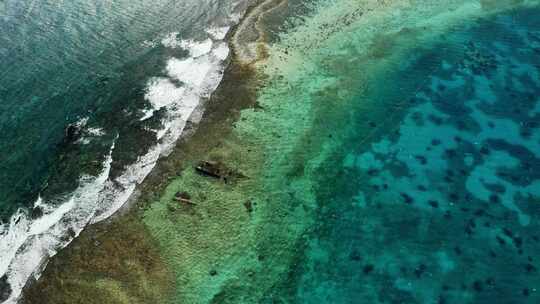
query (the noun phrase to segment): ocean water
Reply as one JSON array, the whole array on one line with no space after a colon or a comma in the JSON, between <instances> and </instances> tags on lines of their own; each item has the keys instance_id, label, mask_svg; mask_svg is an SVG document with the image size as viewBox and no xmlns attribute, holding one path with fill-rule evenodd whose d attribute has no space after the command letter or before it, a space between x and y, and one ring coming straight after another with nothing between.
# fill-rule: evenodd
<instances>
[{"instance_id":1,"label":"ocean water","mask_svg":"<svg viewBox=\"0 0 540 304\"><path fill-rule=\"evenodd\" d=\"M225 182L199 175L191 165L174 177L159 198L142 211L142 221L176 280L171 303L539 303L540 189L538 173L540 146L540 3L535 0L407 0L399 1L342 0L290 1L288 16L270 16L256 25L271 28L265 59L257 66L264 74L264 85L257 93L257 108L243 110L230 133L193 159L195 164L201 158L219 161L242 176ZM107 86L95 109L80 111L58 128L50 162L32 197L8 211L0 241L0 279L0 299L14 302L28 277L39 274L42 261L69 242L87 224L106 218L122 204L161 154L165 155L190 118L196 121L205 98L217 86L228 50L221 41L234 16L244 10L242 2L224 8L212 2L179 7L151 4L140 8L146 18L132 18L131 9L138 6L127 2L113 22L129 19L136 23L167 22L162 14L172 14L170 27L140 38L141 57L118 56L120 76L100 80ZM180 205L173 199L179 191L187 191L197 205ZM186 6L215 14L184 12ZM17 132L31 132L30 122ZM61 106L49 108L57 115ZM88 285L84 290L102 290Z\"/></svg>"},{"instance_id":2,"label":"ocean water","mask_svg":"<svg viewBox=\"0 0 540 304\"><path fill-rule=\"evenodd\" d=\"M107 218L121 206L153 167L160 156L167 154L185 127L198 121L204 102L220 82L229 51L224 39L230 27L238 21L246 8L247 1L77 1L6 1L0 4L0 301L15 301L29 276L38 276L47 259L69 243L88 224Z\"/></svg>"},{"instance_id":3,"label":"ocean water","mask_svg":"<svg viewBox=\"0 0 540 304\"><path fill-rule=\"evenodd\" d=\"M372 35L368 47L359 43L369 34L352 32L327 39L315 39L307 45L322 49L319 54L305 47L301 29L279 41L287 51L287 64L274 64L289 82L289 103L309 100L310 108L304 117L315 125L305 136L324 156L310 175L315 201L304 201L304 208L312 208L316 215L310 227L295 245L298 250L292 265L278 284L267 292L266 303L538 303L540 299L540 177L540 9L537 5L500 8L494 3L471 1L455 8L456 18L444 12L419 20L419 12L397 14L404 26ZM315 161L307 155L316 153L307 149L297 153L308 159L288 183L291 196L298 195L294 185ZM296 47L302 55L313 55L296 66L295 53L288 47ZM268 93L286 95L270 88Z\"/></svg>"},{"instance_id":4,"label":"ocean water","mask_svg":"<svg viewBox=\"0 0 540 304\"><path fill-rule=\"evenodd\" d=\"M269 35L271 42L258 66L265 74L264 85L257 93L257 107L243 110L231 134L201 157L218 161L248 177L223 183L201 176L189 168L178 175L144 213L143 220L174 272L177 287L172 303L538 303L540 235L538 159L540 139L538 105L540 101L539 55L540 3L536 1L443 0L371 1L346 0L290 1L300 16L269 16L269 20L286 20ZM179 206L173 196L180 191L187 191L198 205L194 207Z\"/></svg>"}]
</instances>

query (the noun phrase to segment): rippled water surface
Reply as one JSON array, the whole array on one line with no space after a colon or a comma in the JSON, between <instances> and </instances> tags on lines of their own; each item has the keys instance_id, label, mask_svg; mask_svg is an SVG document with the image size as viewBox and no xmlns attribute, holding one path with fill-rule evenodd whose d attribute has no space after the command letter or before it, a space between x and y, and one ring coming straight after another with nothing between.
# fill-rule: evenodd
<instances>
[{"instance_id":1,"label":"rippled water surface","mask_svg":"<svg viewBox=\"0 0 540 304\"><path fill-rule=\"evenodd\" d=\"M6 1L0 2L0 282L0 300L6 298L13 289L17 294L28 276L38 269L39 265L78 234L86 224L104 219L118 209L154 166L159 156L167 153L194 113L200 112L202 105L220 81L229 50L223 40L230 26L237 22L245 9L245 1L84 1Z\"/></svg>"},{"instance_id":2,"label":"rippled water surface","mask_svg":"<svg viewBox=\"0 0 540 304\"><path fill-rule=\"evenodd\" d=\"M84 118L90 118L89 124L95 128L107 128L108 134L117 133L122 126L117 122L131 123L135 115L129 111L144 107L144 101L138 100L148 78L159 74L170 50L148 47L152 42L171 32L181 32L182 37L204 37L204 29L224 18L232 11L229 6L213 1L95 1L6 1L0 3L0 153L1 157L0 180L0 195L1 213L4 220L19 206L28 206L36 197L37 192L43 188L54 175L50 167L58 167L59 155L65 152L65 127ZM95 158L94 151L83 151L90 153L89 158ZM55 170L69 170L72 168L58 168ZM110 116L119 121L111 121Z\"/></svg>"},{"instance_id":3,"label":"rippled water surface","mask_svg":"<svg viewBox=\"0 0 540 304\"><path fill-rule=\"evenodd\" d=\"M173 179L161 199L145 209L142 221L177 278L176 299L207 300L222 303L260 302L269 303L540 303L540 25L538 1L442 0L381 1L325 0L290 3L305 16L271 28L284 30L272 32L267 61L259 68L268 75L257 96L258 108L243 110L231 133L243 146L226 152L229 143L215 145L217 158L230 159L228 165L257 172L230 183L200 175L192 167ZM67 245L86 225L107 217L122 203L175 140L220 81L229 50L223 40L229 26L236 21L244 5L213 1L70 1L7 1L0 3L0 218L5 222L0 233L0 300L14 301L26 281L60 247ZM197 204L180 206L174 196L188 190ZM250 144L262 154L253 157Z\"/></svg>"}]
</instances>

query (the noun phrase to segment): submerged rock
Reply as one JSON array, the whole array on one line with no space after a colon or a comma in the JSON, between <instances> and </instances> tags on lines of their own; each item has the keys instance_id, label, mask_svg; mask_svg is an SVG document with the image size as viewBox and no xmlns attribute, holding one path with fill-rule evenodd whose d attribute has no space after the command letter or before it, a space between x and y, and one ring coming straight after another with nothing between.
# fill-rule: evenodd
<instances>
[{"instance_id":1,"label":"submerged rock","mask_svg":"<svg viewBox=\"0 0 540 304\"><path fill-rule=\"evenodd\" d=\"M76 124L70 124L66 127L65 131L64 140L64 144L69 144L74 142L78 140L81 136L81 129L80 125Z\"/></svg>"},{"instance_id":2,"label":"submerged rock","mask_svg":"<svg viewBox=\"0 0 540 304\"><path fill-rule=\"evenodd\" d=\"M368 274L372 272L374 269L374 265L372 264L368 264L363 267L363 272L364 274Z\"/></svg>"},{"instance_id":3,"label":"submerged rock","mask_svg":"<svg viewBox=\"0 0 540 304\"><path fill-rule=\"evenodd\" d=\"M32 219L36 219L42 217L43 215L43 211L42 207L37 206L33 208L30 213Z\"/></svg>"},{"instance_id":4,"label":"submerged rock","mask_svg":"<svg viewBox=\"0 0 540 304\"><path fill-rule=\"evenodd\" d=\"M11 293L11 287L7 281L7 276L5 275L0 278L0 302L6 301L9 297Z\"/></svg>"},{"instance_id":5,"label":"submerged rock","mask_svg":"<svg viewBox=\"0 0 540 304\"><path fill-rule=\"evenodd\" d=\"M408 204L412 204L414 202L413 198L409 195L405 193L400 193L400 195L405 203Z\"/></svg>"}]
</instances>

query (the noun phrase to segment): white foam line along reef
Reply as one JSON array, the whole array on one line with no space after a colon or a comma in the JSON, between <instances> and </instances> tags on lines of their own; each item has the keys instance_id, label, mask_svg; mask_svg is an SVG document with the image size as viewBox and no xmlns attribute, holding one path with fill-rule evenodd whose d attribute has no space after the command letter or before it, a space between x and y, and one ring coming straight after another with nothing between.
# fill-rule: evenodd
<instances>
[{"instance_id":1,"label":"white foam line along reef","mask_svg":"<svg viewBox=\"0 0 540 304\"><path fill-rule=\"evenodd\" d=\"M163 127L157 130L158 143L131 165L118 177L113 180L109 177L112 160L113 144L105 161L102 172L96 177L82 177L78 188L72 193L64 197L56 198L54 202L38 198L34 205L42 208L43 216L34 220L22 209L17 212L8 223L0 226L0 277L5 277L11 289L11 294L4 304L16 303L27 281L32 277L37 279L49 259L76 238L87 225L105 220L121 208L128 200L136 188L148 175L155 166L160 157L168 155L183 132L188 120L197 123L201 116L200 109L204 100L208 99L221 81L229 52L228 46L224 39L231 26L240 21L240 15L235 15L228 25L211 28L206 31L208 37L203 40L180 39L178 33L171 33L162 38L160 42L164 47L185 49L191 56L185 58L169 58L166 67L167 77L151 77L148 81L145 97L150 107L144 110L143 120L151 118L156 110L166 109L165 117L162 122ZM104 135L100 129L88 129L85 133L94 136ZM147 43L147 47L155 47L155 44ZM85 145L86 139L78 142ZM85 120L80 123L85 126Z\"/></svg>"}]
</instances>

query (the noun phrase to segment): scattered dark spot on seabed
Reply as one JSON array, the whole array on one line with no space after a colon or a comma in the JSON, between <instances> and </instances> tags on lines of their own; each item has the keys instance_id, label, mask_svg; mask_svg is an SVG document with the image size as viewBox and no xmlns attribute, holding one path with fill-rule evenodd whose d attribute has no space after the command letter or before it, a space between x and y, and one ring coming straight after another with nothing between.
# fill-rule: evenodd
<instances>
[{"instance_id":1,"label":"scattered dark spot on seabed","mask_svg":"<svg viewBox=\"0 0 540 304\"><path fill-rule=\"evenodd\" d=\"M540 46L540 9L523 9L481 20L446 34L436 48L415 50L424 54L402 58L409 61L407 70L372 78L372 87L385 83L385 90L398 90L390 85L404 78L427 84L405 100L411 100L395 122L385 123L387 101L372 109L367 124L361 111L350 110L359 119L355 133L349 129L347 140L324 166L317 190L317 201L325 203L319 212L318 226L308 238L305 252L301 254L283 286L277 286L273 292L296 303L540 303L540 246L538 234L540 230L540 98L540 68L537 50ZM351 170L340 171L341 161L352 156L357 160L369 160ZM378 135L365 142L365 130L375 128ZM364 104L364 100L375 97L368 94L347 105ZM384 97L407 96L405 92L399 91ZM413 59L421 57L432 58L428 63ZM428 69L423 64L431 64L436 68ZM519 112L512 109L519 104Z\"/></svg>"}]
</instances>

